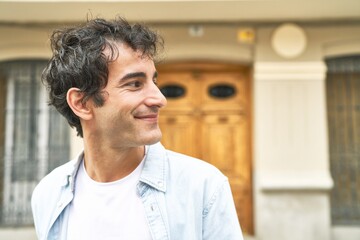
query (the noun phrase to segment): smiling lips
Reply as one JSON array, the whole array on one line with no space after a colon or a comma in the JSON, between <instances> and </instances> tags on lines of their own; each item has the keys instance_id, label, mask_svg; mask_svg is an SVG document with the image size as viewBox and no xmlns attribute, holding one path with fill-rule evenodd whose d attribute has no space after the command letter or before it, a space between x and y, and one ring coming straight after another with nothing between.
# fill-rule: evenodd
<instances>
[{"instance_id":1,"label":"smiling lips","mask_svg":"<svg viewBox=\"0 0 360 240\"><path fill-rule=\"evenodd\" d=\"M147 115L142 115L136 116L133 118L146 121L151 122L157 122L158 118L158 114L145 114Z\"/></svg>"}]
</instances>

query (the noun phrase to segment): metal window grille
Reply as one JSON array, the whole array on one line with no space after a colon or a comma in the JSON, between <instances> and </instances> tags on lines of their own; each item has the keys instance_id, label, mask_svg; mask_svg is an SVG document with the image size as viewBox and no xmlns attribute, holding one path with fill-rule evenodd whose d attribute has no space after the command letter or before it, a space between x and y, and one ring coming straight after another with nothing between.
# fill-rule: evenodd
<instances>
[{"instance_id":1,"label":"metal window grille","mask_svg":"<svg viewBox=\"0 0 360 240\"><path fill-rule=\"evenodd\" d=\"M328 70L326 82L327 101L329 136L330 162L331 173L334 181L334 187L331 193L331 217L333 225L360 225L360 56L345 57L337 58L327 60L327 64Z\"/></svg>"},{"instance_id":2,"label":"metal window grille","mask_svg":"<svg viewBox=\"0 0 360 240\"><path fill-rule=\"evenodd\" d=\"M14 61L0 64L0 71L3 76L1 84L6 85L6 97L3 111L1 115L4 119L4 131L0 134L4 134L1 144L3 149L0 153L3 154L0 164L2 172L2 186L0 186L1 193L0 224L3 226L19 226L30 225L33 223L30 203L32 191L40 179L57 166L67 161L69 156L69 133L66 121L53 109L47 105L47 93L40 80L41 73L45 66L46 61Z\"/></svg>"}]
</instances>

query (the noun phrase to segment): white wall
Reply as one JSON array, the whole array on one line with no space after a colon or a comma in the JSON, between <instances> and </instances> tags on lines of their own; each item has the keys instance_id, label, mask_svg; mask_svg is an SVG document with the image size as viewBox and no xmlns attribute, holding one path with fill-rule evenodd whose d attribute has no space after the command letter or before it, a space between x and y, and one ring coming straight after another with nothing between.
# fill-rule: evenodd
<instances>
[{"instance_id":1,"label":"white wall","mask_svg":"<svg viewBox=\"0 0 360 240\"><path fill-rule=\"evenodd\" d=\"M254 136L254 146L255 150L254 159L255 164L256 220L257 238L267 240L291 239L324 240L330 239L330 215L328 190L332 187L332 181L329 173L327 143L325 103L325 66L320 62L256 62L254 70L254 109L255 113Z\"/></svg>"},{"instance_id":2,"label":"white wall","mask_svg":"<svg viewBox=\"0 0 360 240\"><path fill-rule=\"evenodd\" d=\"M0 61L5 60L31 58L49 58L51 52L49 46L49 40L50 30L45 27L38 27L16 26L0 26Z\"/></svg>"},{"instance_id":3,"label":"white wall","mask_svg":"<svg viewBox=\"0 0 360 240\"><path fill-rule=\"evenodd\" d=\"M5 228L1 229L0 230L0 239L5 240L36 240L37 238L36 233L34 228Z\"/></svg>"}]
</instances>

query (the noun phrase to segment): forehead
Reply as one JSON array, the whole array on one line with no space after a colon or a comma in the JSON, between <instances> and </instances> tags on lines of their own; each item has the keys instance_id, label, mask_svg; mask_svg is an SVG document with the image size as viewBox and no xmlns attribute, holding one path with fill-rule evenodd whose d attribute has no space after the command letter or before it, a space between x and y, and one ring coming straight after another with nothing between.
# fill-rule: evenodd
<instances>
[{"instance_id":1,"label":"forehead","mask_svg":"<svg viewBox=\"0 0 360 240\"><path fill-rule=\"evenodd\" d=\"M135 51L127 45L123 43L113 43L111 50L108 46L103 52L108 59L108 69L110 78L115 77L117 78L129 73L138 72L142 72L146 74L152 75L156 71L154 62L152 58L143 54L139 51Z\"/></svg>"},{"instance_id":2,"label":"forehead","mask_svg":"<svg viewBox=\"0 0 360 240\"><path fill-rule=\"evenodd\" d=\"M153 60L152 56L145 54L140 50L135 50L132 48L127 44L123 42L113 41L108 41L108 43L105 47L103 51L103 53L110 62L115 61L120 58L142 58L146 59Z\"/></svg>"}]
</instances>

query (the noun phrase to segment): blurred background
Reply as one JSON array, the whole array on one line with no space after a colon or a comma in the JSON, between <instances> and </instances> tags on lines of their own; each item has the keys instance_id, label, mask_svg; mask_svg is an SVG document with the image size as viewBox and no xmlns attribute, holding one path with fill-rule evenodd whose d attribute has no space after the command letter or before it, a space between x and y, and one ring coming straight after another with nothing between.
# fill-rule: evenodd
<instances>
[{"instance_id":1,"label":"blurred background","mask_svg":"<svg viewBox=\"0 0 360 240\"><path fill-rule=\"evenodd\" d=\"M81 141L57 112L48 106L46 91L40 81L40 75L51 54L48 39L54 29L74 25L95 17L111 19L118 15L132 22L143 22L160 32L165 41L165 47L158 65L160 89L168 99L168 105L161 113L160 124L164 135L162 142L167 148L201 158L215 165L229 177L239 217L245 237L252 240L360 240L360 0L292 0L176 1L172 0L84 1L0 1L0 239L36 239L31 212L30 201L33 188L42 177L57 166L76 156L82 148Z\"/></svg>"}]
</instances>

